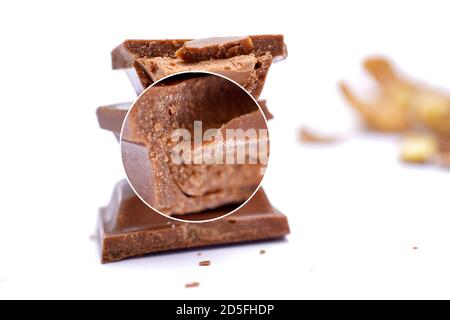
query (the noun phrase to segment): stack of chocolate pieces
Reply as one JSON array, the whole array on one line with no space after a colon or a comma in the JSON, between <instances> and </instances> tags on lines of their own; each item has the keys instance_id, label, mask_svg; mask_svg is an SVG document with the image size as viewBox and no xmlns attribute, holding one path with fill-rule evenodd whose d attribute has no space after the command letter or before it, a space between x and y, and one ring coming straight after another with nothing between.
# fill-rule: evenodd
<instances>
[{"instance_id":1,"label":"stack of chocolate pieces","mask_svg":"<svg viewBox=\"0 0 450 320\"><path fill-rule=\"evenodd\" d=\"M103 263L121 260L129 257L170 250L271 239L281 238L289 233L289 225L285 216L272 207L263 190L259 189L247 203L231 215L212 221L201 223L195 221L212 219L231 211L237 200L247 196L242 189L223 188L216 194L204 190L209 196L190 194L189 186L180 189L179 184L168 185L167 182L177 178L168 176L158 180L161 164L150 157L147 168L153 172L141 174L153 199L158 199L157 205L165 206L163 212L171 216L180 215L183 219L194 222L180 222L157 213L144 203L134 192L126 180L121 181L115 186L112 198L108 205L100 210L99 219L99 236ZM214 38L195 40L126 40L112 51L112 61L113 69L122 69L126 71L137 94L141 94L146 88L161 79L172 74L185 71L206 71L223 75L238 83L257 99L262 91L268 71L274 59L283 59L288 56L282 35L259 35L240 37ZM125 103L101 107L97 111L100 127L110 131L118 138L126 115L132 103ZM191 91L201 85L202 77L189 80L181 80L172 86L160 86L157 91L162 96L170 95L172 90L178 90L177 94L183 99L183 91L176 89L176 85L183 81L183 90L191 92L187 96L194 96ZM159 143L146 141L140 145L136 141L139 131L132 128L124 134L125 142L146 153L151 148L155 154L156 145L147 145L143 150L141 145ZM267 119L272 118L263 101L259 101ZM146 118L142 117L136 122L147 127L152 123L144 123ZM211 86L214 82L209 79L205 83ZM165 111L152 109L152 113ZM149 109L144 100L144 110ZM163 98L153 97L161 102Z\"/></svg>"}]
</instances>

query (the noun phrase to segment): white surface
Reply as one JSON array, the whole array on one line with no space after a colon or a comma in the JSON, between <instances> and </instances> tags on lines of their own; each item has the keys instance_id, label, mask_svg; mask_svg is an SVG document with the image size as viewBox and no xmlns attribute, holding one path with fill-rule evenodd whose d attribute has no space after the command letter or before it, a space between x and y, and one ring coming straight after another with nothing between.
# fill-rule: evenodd
<instances>
[{"instance_id":1,"label":"white surface","mask_svg":"<svg viewBox=\"0 0 450 320\"><path fill-rule=\"evenodd\" d=\"M365 55L378 52L391 55L404 70L450 90L449 4L445 2L339 1L284 1L272 2L230 1L216 9L209 0L205 6L184 1L166 3L150 1L102 2L15 1L0 3L1 51L0 94L2 106L2 154L0 170L0 298L411 298L450 298L450 218L449 205L450 173L434 168L420 168L400 165L397 160L396 138L359 135L336 147L300 146L296 140L296 129L303 123L329 132L355 130L354 116L336 91L336 81L345 78L357 81L360 71L359 62ZM125 38L192 37L284 32L289 48L290 58L271 69L264 94L276 118L271 124L272 150L270 164L264 185L273 204L288 215L293 234L284 241L202 250L203 256L196 256L197 251L151 256L108 265L100 265L97 244L88 239L95 229L97 208L107 203L114 183L123 177L118 148L111 134L98 129L95 114L98 105L129 100L135 95L124 73L110 71L109 50ZM200 259L212 259L211 267L197 267ZM200 288L184 289L184 283L200 281ZM260 248L268 252L259 256Z\"/></svg>"}]
</instances>

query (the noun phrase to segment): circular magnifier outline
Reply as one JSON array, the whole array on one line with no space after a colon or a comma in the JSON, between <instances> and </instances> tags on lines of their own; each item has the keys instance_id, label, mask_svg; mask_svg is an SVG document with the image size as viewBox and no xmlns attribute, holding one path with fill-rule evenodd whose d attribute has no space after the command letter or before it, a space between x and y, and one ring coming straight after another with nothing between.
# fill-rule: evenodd
<instances>
[{"instance_id":1,"label":"circular magnifier outline","mask_svg":"<svg viewBox=\"0 0 450 320\"><path fill-rule=\"evenodd\" d=\"M156 81L142 91L131 105L126 114L121 127L119 142L121 156L121 160L125 173L127 182L137 197L148 207L157 213L167 218L183 223L204 223L216 221L231 215L242 208L251 200L261 187L265 176L265 171L258 185L249 197L244 202L234 209L229 212L214 218L202 220L189 220L178 218L183 216L178 214L178 217L174 217L158 210L152 206L146 201L144 200L134 187L128 176L123 159L122 146L123 136L125 125L132 110L138 100L149 90L160 83L174 77L186 74L206 74L220 77L231 82L245 92L253 101L258 108L263 118L267 128L268 141L270 141L270 136L267 118L258 102L245 88L235 81L227 77L217 73L199 70L191 70L189 71L183 71L168 75ZM269 155L267 159L266 168L268 167L270 159L270 142L268 146ZM202 210L198 212L188 213L189 214L201 214Z\"/></svg>"}]
</instances>

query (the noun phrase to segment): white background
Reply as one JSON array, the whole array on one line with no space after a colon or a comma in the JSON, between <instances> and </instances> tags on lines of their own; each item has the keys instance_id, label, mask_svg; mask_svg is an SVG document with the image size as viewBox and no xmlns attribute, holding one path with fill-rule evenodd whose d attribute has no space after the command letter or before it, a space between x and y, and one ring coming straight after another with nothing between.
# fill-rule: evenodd
<instances>
[{"instance_id":1,"label":"white background","mask_svg":"<svg viewBox=\"0 0 450 320\"><path fill-rule=\"evenodd\" d=\"M450 298L450 214L449 205L450 173L439 168L406 166L397 161L397 138L374 136L358 133L357 120L336 90L336 82L344 78L356 85L363 84L360 66L361 59L374 52L390 55L408 73L450 91L449 3L430 1L265 1L128 1L2 1L0 5L0 87L2 152L0 164L0 298L383 298ZM287 240L206 250L200 258L195 251L155 255L108 265L100 265L97 244L88 238L95 230L97 209L108 202L114 183L124 177L117 144L111 134L98 128L95 112L97 105L133 100L134 93L125 75L110 68L110 50L126 38L174 38L256 34L284 32L289 50L288 59L272 67L263 94L276 118L271 122L272 154L264 186L273 204L289 217L292 233ZM356 132L352 139L334 147L302 146L296 141L296 130L302 123L326 132ZM185 282L200 281L200 288L184 289ZM211 267L197 267L201 259L211 259ZM259 256L260 248L268 252Z\"/></svg>"}]
</instances>

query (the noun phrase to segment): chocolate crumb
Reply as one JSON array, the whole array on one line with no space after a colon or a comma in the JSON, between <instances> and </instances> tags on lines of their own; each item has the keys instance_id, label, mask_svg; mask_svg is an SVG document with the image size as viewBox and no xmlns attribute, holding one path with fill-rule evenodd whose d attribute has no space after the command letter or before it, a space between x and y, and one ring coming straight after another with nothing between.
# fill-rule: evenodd
<instances>
[{"instance_id":1,"label":"chocolate crumb","mask_svg":"<svg viewBox=\"0 0 450 320\"><path fill-rule=\"evenodd\" d=\"M209 260L204 260L206 261L201 261L199 262L199 266L209 266L211 265L211 261Z\"/></svg>"},{"instance_id":2,"label":"chocolate crumb","mask_svg":"<svg viewBox=\"0 0 450 320\"><path fill-rule=\"evenodd\" d=\"M266 250L260 250L260 255L262 255L266 253Z\"/></svg>"},{"instance_id":3,"label":"chocolate crumb","mask_svg":"<svg viewBox=\"0 0 450 320\"><path fill-rule=\"evenodd\" d=\"M202 252L198 252L197 255L197 256L201 256L202 254Z\"/></svg>"},{"instance_id":4,"label":"chocolate crumb","mask_svg":"<svg viewBox=\"0 0 450 320\"><path fill-rule=\"evenodd\" d=\"M418 250L419 249L416 245L415 247L414 245L413 250Z\"/></svg>"},{"instance_id":5,"label":"chocolate crumb","mask_svg":"<svg viewBox=\"0 0 450 320\"><path fill-rule=\"evenodd\" d=\"M310 129L303 127L299 130L299 139L301 142L315 144L315 143L322 144L331 144L339 142L340 138L339 138L335 136L327 136L313 132Z\"/></svg>"},{"instance_id":6,"label":"chocolate crumb","mask_svg":"<svg viewBox=\"0 0 450 320\"><path fill-rule=\"evenodd\" d=\"M198 282L191 282L193 283L189 283L185 284L185 288L192 288L199 287L200 283Z\"/></svg>"}]
</instances>

